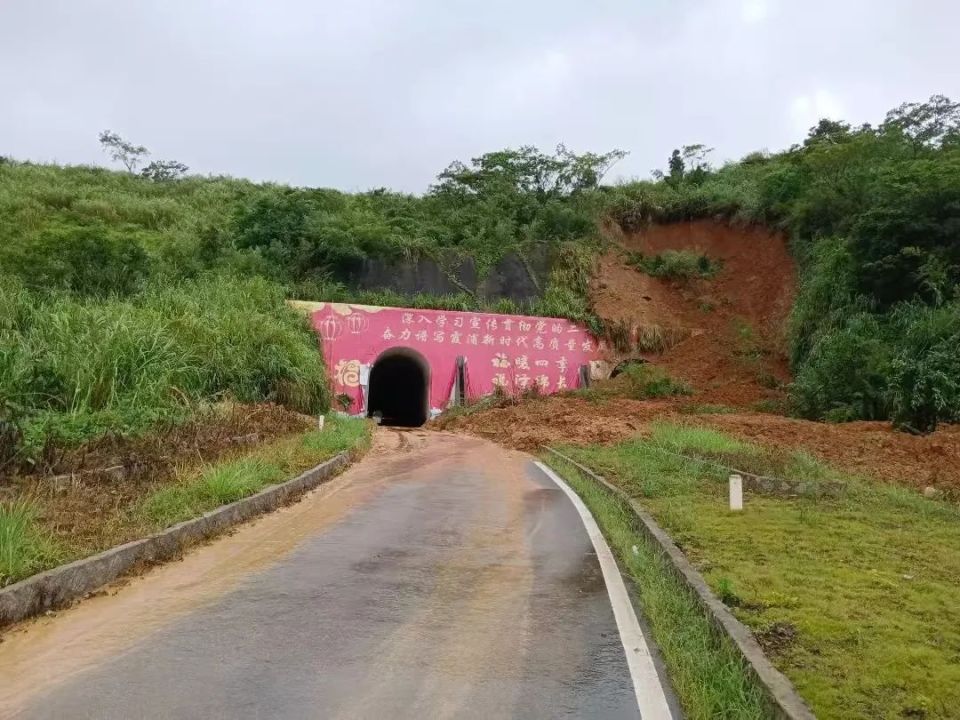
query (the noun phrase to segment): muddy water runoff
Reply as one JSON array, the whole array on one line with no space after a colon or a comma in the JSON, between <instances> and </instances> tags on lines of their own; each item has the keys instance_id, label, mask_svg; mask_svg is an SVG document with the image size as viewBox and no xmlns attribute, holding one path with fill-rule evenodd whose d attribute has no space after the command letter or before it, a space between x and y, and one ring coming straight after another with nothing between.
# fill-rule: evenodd
<instances>
[{"instance_id":1,"label":"muddy water runoff","mask_svg":"<svg viewBox=\"0 0 960 720\"><path fill-rule=\"evenodd\" d=\"M60 613L14 629L0 642L0 718L251 718L638 717L633 689L595 553L572 504L526 457L479 440L439 433L380 430L367 458L298 503L240 528L234 533Z\"/></svg>"}]
</instances>

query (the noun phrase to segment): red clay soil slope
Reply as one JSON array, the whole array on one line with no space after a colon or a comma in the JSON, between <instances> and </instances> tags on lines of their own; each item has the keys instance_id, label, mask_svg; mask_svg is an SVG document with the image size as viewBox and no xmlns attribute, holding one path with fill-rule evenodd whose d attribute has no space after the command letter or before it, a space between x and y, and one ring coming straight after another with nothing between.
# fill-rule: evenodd
<instances>
[{"instance_id":1,"label":"red clay soil slope","mask_svg":"<svg viewBox=\"0 0 960 720\"><path fill-rule=\"evenodd\" d=\"M592 398L575 392L531 400L504 399L500 406L468 414L443 415L434 423L437 427L483 436L516 448L533 451L546 444L613 442L648 432L651 421L664 421L712 427L775 449L804 449L839 469L917 488L936 487L952 498L960 498L960 426L944 427L934 434L918 437L895 431L888 422L862 422L832 425L749 411L760 403L772 410L785 392L776 385L788 381L784 330L795 292L796 272L783 237L759 228L738 228L710 221L658 225L629 236L607 229L614 248L603 257L591 292L595 311L604 319L643 328L659 327L684 330L689 336L662 354L645 354L644 358L694 385L694 396L654 400L634 400L617 393L619 378L597 384L611 393ZM627 265L627 253L659 254L668 249L690 249L723 263L721 271L708 280L666 280L651 277ZM739 409L730 415L710 413L704 404L722 404Z\"/></svg>"},{"instance_id":2,"label":"red clay soil slope","mask_svg":"<svg viewBox=\"0 0 960 720\"><path fill-rule=\"evenodd\" d=\"M693 384L698 401L742 407L774 403L782 398L781 385L790 379L786 354L785 327L795 294L797 272L784 237L760 227L737 227L710 220L655 225L632 235L609 229L608 233L614 247L603 256L590 295L595 312L605 320L625 323L634 328L658 327L686 337L662 354L645 354L643 358L665 368L669 374ZM628 253L640 252L649 257L669 250L691 250L722 266L712 278L673 279L652 277L627 264Z\"/></svg>"}]
</instances>

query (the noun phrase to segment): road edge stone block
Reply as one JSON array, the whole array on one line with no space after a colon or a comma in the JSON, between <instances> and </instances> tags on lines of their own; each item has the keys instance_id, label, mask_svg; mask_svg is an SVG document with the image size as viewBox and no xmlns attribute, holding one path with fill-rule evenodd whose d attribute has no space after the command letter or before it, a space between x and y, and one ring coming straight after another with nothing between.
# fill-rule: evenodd
<instances>
[{"instance_id":1,"label":"road edge stone block","mask_svg":"<svg viewBox=\"0 0 960 720\"><path fill-rule=\"evenodd\" d=\"M0 590L0 628L64 606L97 590L140 566L158 563L178 556L188 547L222 533L226 529L290 503L335 475L349 464L351 459L349 453L341 453L292 479L266 488L253 495L215 509L196 518L185 521L154 534L34 575Z\"/></svg>"},{"instance_id":2,"label":"road edge stone block","mask_svg":"<svg viewBox=\"0 0 960 720\"><path fill-rule=\"evenodd\" d=\"M624 491L590 469L551 447L544 446L545 450L577 468L628 504L640 521L640 525L647 537L669 562L679 579L693 594L705 612L712 625L721 633L727 636L741 654L749 670L764 691L776 715L784 720L816 720L815 716L788 678L773 666L749 629L735 617L723 603L715 596L702 576L688 560L666 531L662 529L652 516Z\"/></svg>"}]
</instances>

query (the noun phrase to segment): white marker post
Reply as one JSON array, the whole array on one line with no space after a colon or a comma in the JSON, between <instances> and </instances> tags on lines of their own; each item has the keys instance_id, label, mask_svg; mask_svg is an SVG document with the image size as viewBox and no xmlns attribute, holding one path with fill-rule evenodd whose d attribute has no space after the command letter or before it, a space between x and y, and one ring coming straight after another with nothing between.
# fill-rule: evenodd
<instances>
[{"instance_id":1,"label":"white marker post","mask_svg":"<svg viewBox=\"0 0 960 720\"><path fill-rule=\"evenodd\" d=\"M322 413L318 417L318 430L322 431L324 429L325 421L325 417Z\"/></svg>"},{"instance_id":2,"label":"white marker post","mask_svg":"<svg viewBox=\"0 0 960 720\"><path fill-rule=\"evenodd\" d=\"M729 500L730 510L735 511L740 511L743 509L742 478L739 474L731 474L729 477Z\"/></svg>"}]
</instances>

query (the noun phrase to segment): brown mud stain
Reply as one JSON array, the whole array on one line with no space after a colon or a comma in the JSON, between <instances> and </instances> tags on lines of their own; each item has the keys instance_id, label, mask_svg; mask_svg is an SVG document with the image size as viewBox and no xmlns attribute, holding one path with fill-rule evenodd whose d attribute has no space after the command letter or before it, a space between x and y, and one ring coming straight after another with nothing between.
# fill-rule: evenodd
<instances>
[{"instance_id":1,"label":"brown mud stain","mask_svg":"<svg viewBox=\"0 0 960 720\"><path fill-rule=\"evenodd\" d=\"M139 577L122 581L59 613L24 623L9 630L0 644L0 717L10 717L30 696L46 691L92 665L111 659L178 618L217 600L251 574L279 561L309 537L315 536L370 500L400 476L431 463L454 461L465 444L461 437L438 433L410 433L402 444L399 433L379 428L368 456L335 479L306 495L301 501L240 527L236 532L190 551L181 561L152 568Z\"/></svg>"},{"instance_id":2,"label":"brown mud stain","mask_svg":"<svg viewBox=\"0 0 960 720\"><path fill-rule=\"evenodd\" d=\"M345 708L337 717L364 717L382 704L393 685L388 679L397 672L404 672L411 657L430 657L423 665L432 670L422 673L409 707L412 715L419 710L441 718L461 717L471 709L471 689L488 680L522 673L522 665L530 643L530 603L534 571L526 522L532 489L526 470L530 459L526 454L496 448L496 462L491 462L491 446L485 441L473 440L472 444L444 442L450 452L443 459L460 467L483 468L483 487L462 526L468 531L445 566L440 568L436 584L423 600L417 614L385 640L363 686L357 688L355 703ZM518 698L505 691L497 700L495 714L509 715Z\"/></svg>"}]
</instances>

